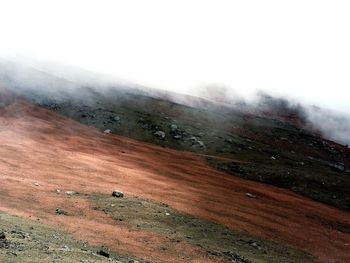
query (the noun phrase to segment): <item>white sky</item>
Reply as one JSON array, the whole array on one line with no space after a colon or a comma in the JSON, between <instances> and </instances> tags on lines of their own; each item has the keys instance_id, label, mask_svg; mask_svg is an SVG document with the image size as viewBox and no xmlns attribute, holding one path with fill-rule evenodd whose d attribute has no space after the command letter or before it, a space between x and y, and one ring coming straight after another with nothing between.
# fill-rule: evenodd
<instances>
[{"instance_id":1,"label":"white sky","mask_svg":"<svg viewBox=\"0 0 350 263\"><path fill-rule=\"evenodd\" d=\"M67 1L33 1L0 0L0 55L17 54L79 66L91 70L108 74L144 85L176 91L190 93L203 84L220 83L247 95L257 88L282 94L288 94L306 101L314 102L335 109L350 112L350 1L306 1L263 1L177 0L171 1L161 0L135 1L131 0Z\"/></svg>"}]
</instances>

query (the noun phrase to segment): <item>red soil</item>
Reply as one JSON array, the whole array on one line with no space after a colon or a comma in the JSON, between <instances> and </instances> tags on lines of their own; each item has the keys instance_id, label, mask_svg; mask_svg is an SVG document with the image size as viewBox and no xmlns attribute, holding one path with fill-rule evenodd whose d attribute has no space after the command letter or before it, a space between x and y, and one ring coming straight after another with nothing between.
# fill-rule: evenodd
<instances>
[{"instance_id":1,"label":"red soil","mask_svg":"<svg viewBox=\"0 0 350 263\"><path fill-rule=\"evenodd\" d=\"M169 204L176 209L223 224L233 229L245 231L254 235L284 243L309 252L323 260L332 260L338 262L350 262L350 235L331 228L323 222L342 224L350 228L350 214L342 211L297 195L289 191L226 175L207 166L203 157L190 153L171 150L113 135L107 135L41 108L18 101L0 111L0 210L41 221L66 230L78 238L86 240L95 245L105 245L117 251L164 262L210 262L205 252L188 244L175 244L163 236L147 232L133 231L112 221L108 216L92 209L86 201L76 198L69 198L55 193L55 189L72 190L82 193L97 193L110 194L113 189L123 190L128 195L138 196ZM58 216L54 212L57 207L64 208L71 215L66 217ZM254 193L259 198L253 199L245 197L246 192ZM164 244L169 244L172 250L163 251L159 249Z\"/></svg>"}]
</instances>

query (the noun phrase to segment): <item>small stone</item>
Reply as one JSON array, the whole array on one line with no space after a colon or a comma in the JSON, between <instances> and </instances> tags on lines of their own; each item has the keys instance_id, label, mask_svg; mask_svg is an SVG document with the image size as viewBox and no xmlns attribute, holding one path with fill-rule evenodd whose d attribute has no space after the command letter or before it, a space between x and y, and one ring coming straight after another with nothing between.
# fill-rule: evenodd
<instances>
[{"instance_id":1,"label":"small stone","mask_svg":"<svg viewBox=\"0 0 350 263\"><path fill-rule=\"evenodd\" d=\"M170 125L170 129L172 132L176 132L178 129L177 125L173 124Z\"/></svg>"},{"instance_id":2,"label":"small stone","mask_svg":"<svg viewBox=\"0 0 350 263\"><path fill-rule=\"evenodd\" d=\"M39 183L37 182L34 183L35 186L39 186Z\"/></svg>"},{"instance_id":3,"label":"small stone","mask_svg":"<svg viewBox=\"0 0 350 263\"><path fill-rule=\"evenodd\" d=\"M109 118L113 121L118 122L120 121L120 117L118 116L112 116Z\"/></svg>"},{"instance_id":4,"label":"small stone","mask_svg":"<svg viewBox=\"0 0 350 263\"><path fill-rule=\"evenodd\" d=\"M73 191L66 191L65 194L67 195L71 195L69 196L77 194L77 192Z\"/></svg>"},{"instance_id":5,"label":"small stone","mask_svg":"<svg viewBox=\"0 0 350 263\"><path fill-rule=\"evenodd\" d=\"M112 196L119 198L123 198L124 197L124 193L120 191L116 190L115 189L112 193Z\"/></svg>"},{"instance_id":6,"label":"small stone","mask_svg":"<svg viewBox=\"0 0 350 263\"><path fill-rule=\"evenodd\" d=\"M16 253L11 251L7 251L6 254L14 256L18 257L17 256L17 254Z\"/></svg>"},{"instance_id":7,"label":"small stone","mask_svg":"<svg viewBox=\"0 0 350 263\"><path fill-rule=\"evenodd\" d=\"M65 244L62 248L63 251L70 251L69 247L66 245Z\"/></svg>"},{"instance_id":8,"label":"small stone","mask_svg":"<svg viewBox=\"0 0 350 263\"><path fill-rule=\"evenodd\" d=\"M169 215L171 214L166 212L165 215L167 216L171 216Z\"/></svg>"},{"instance_id":9,"label":"small stone","mask_svg":"<svg viewBox=\"0 0 350 263\"><path fill-rule=\"evenodd\" d=\"M272 156L271 155L271 160L276 160L276 157Z\"/></svg>"},{"instance_id":10,"label":"small stone","mask_svg":"<svg viewBox=\"0 0 350 263\"><path fill-rule=\"evenodd\" d=\"M56 194L60 194L61 192L61 190L57 189L56 190Z\"/></svg>"},{"instance_id":11,"label":"small stone","mask_svg":"<svg viewBox=\"0 0 350 263\"><path fill-rule=\"evenodd\" d=\"M246 193L245 195L250 198L256 198L256 195L250 193Z\"/></svg>"},{"instance_id":12,"label":"small stone","mask_svg":"<svg viewBox=\"0 0 350 263\"><path fill-rule=\"evenodd\" d=\"M56 210L56 214L63 215L67 215L67 211L66 213L63 209L60 208L57 208Z\"/></svg>"},{"instance_id":13,"label":"small stone","mask_svg":"<svg viewBox=\"0 0 350 263\"><path fill-rule=\"evenodd\" d=\"M108 258L110 257L110 254L107 252L101 249L101 250L98 251L97 254Z\"/></svg>"},{"instance_id":14,"label":"small stone","mask_svg":"<svg viewBox=\"0 0 350 263\"><path fill-rule=\"evenodd\" d=\"M105 132L103 133L107 134L111 133L111 130L109 129L107 129L103 131Z\"/></svg>"},{"instance_id":15,"label":"small stone","mask_svg":"<svg viewBox=\"0 0 350 263\"><path fill-rule=\"evenodd\" d=\"M155 136L161 139L164 139L165 137L165 132L163 131L156 131L154 134Z\"/></svg>"}]
</instances>

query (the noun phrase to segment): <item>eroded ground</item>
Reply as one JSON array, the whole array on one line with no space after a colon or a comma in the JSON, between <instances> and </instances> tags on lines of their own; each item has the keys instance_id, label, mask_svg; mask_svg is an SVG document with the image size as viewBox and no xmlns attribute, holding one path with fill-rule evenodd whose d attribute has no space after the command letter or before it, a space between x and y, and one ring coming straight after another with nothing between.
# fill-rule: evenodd
<instances>
[{"instance_id":1,"label":"eroded ground","mask_svg":"<svg viewBox=\"0 0 350 263\"><path fill-rule=\"evenodd\" d=\"M79 262L89 263L100 262L113 262L117 263L128 262L133 262L134 259L124 256L117 255L106 250L90 247L84 242L76 240L70 236L58 230L30 220L25 220L15 216L11 216L4 213L0 213L0 262L19 262L23 263L36 262L70 262L74 263ZM100 255L101 251L109 254Z\"/></svg>"},{"instance_id":2,"label":"eroded ground","mask_svg":"<svg viewBox=\"0 0 350 263\"><path fill-rule=\"evenodd\" d=\"M139 142L109 134L105 134L44 109L33 106L20 100L0 110L0 157L0 211L43 223L71 234L77 239L87 241L92 246L99 247L103 246L120 254L154 262L220 262L249 260L253 262L290 262L299 257L301 262L310 262L314 260L308 253L323 261L350 262L350 237L349 233L350 223L349 213L297 195L289 191L227 175L208 166L204 157L193 153L181 152ZM212 239L203 238L207 224L216 231L215 235L223 236L227 227L228 247L216 245L221 239L209 232ZM125 206L137 207L139 203L150 210L146 218L126 213ZM125 192L126 199L121 201L107 198L115 188ZM56 208L65 210L66 215L56 214ZM167 226L173 227L177 233L168 233ZM188 224L195 224L187 230L180 227ZM68 195L65 191L74 191L80 195ZM161 211L159 218L153 213ZM117 210L118 205L125 205ZM291 247L303 252L296 252ZM253 199L246 194L252 194Z\"/></svg>"}]
</instances>

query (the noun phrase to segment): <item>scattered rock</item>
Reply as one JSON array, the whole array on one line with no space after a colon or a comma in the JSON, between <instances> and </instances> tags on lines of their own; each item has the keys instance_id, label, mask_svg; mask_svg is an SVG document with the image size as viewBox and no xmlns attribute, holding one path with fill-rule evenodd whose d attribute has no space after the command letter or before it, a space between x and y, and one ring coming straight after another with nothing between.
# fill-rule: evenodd
<instances>
[{"instance_id":1,"label":"scattered rock","mask_svg":"<svg viewBox=\"0 0 350 263\"><path fill-rule=\"evenodd\" d=\"M23 232L15 230L12 230L11 233L12 234L18 238L23 239L24 239L29 236L27 235Z\"/></svg>"},{"instance_id":2,"label":"scattered rock","mask_svg":"<svg viewBox=\"0 0 350 263\"><path fill-rule=\"evenodd\" d=\"M37 182L34 183L35 186L39 186L39 183Z\"/></svg>"},{"instance_id":3,"label":"scattered rock","mask_svg":"<svg viewBox=\"0 0 350 263\"><path fill-rule=\"evenodd\" d=\"M77 192L73 191L66 191L65 194L70 196L73 195L77 194Z\"/></svg>"},{"instance_id":4,"label":"scattered rock","mask_svg":"<svg viewBox=\"0 0 350 263\"><path fill-rule=\"evenodd\" d=\"M276 157L272 156L271 155L271 160L276 160Z\"/></svg>"},{"instance_id":5,"label":"scattered rock","mask_svg":"<svg viewBox=\"0 0 350 263\"><path fill-rule=\"evenodd\" d=\"M118 122L120 121L120 117L118 116L110 116L109 118L111 121Z\"/></svg>"},{"instance_id":6,"label":"scattered rock","mask_svg":"<svg viewBox=\"0 0 350 263\"><path fill-rule=\"evenodd\" d=\"M256 249L261 250L262 250L262 247L261 246L258 242L251 240L247 242L249 243L249 244Z\"/></svg>"},{"instance_id":7,"label":"scattered rock","mask_svg":"<svg viewBox=\"0 0 350 263\"><path fill-rule=\"evenodd\" d=\"M203 148L205 147L205 144L202 142L204 141L198 140L198 138L194 136L192 136L188 139L191 141L192 145L192 147Z\"/></svg>"},{"instance_id":8,"label":"scattered rock","mask_svg":"<svg viewBox=\"0 0 350 263\"><path fill-rule=\"evenodd\" d=\"M170 216L170 213L166 212L165 214L166 216Z\"/></svg>"},{"instance_id":9,"label":"scattered rock","mask_svg":"<svg viewBox=\"0 0 350 263\"><path fill-rule=\"evenodd\" d=\"M173 133L177 131L178 130L178 126L174 124L171 124L170 127L171 132L173 132Z\"/></svg>"},{"instance_id":10,"label":"scattered rock","mask_svg":"<svg viewBox=\"0 0 350 263\"><path fill-rule=\"evenodd\" d=\"M112 196L119 198L123 198L124 197L124 193L120 191L116 190L115 189L112 193Z\"/></svg>"},{"instance_id":11,"label":"scattered rock","mask_svg":"<svg viewBox=\"0 0 350 263\"><path fill-rule=\"evenodd\" d=\"M8 255L17 256L15 257L19 256L14 252L10 251L7 251L6 254Z\"/></svg>"},{"instance_id":12,"label":"scattered rock","mask_svg":"<svg viewBox=\"0 0 350 263\"><path fill-rule=\"evenodd\" d=\"M61 192L61 190L60 189L56 189L56 194L60 194Z\"/></svg>"},{"instance_id":13,"label":"scattered rock","mask_svg":"<svg viewBox=\"0 0 350 263\"><path fill-rule=\"evenodd\" d=\"M182 137L182 135L181 135L177 134L179 135L174 135L173 138L177 140L180 140Z\"/></svg>"},{"instance_id":14,"label":"scattered rock","mask_svg":"<svg viewBox=\"0 0 350 263\"><path fill-rule=\"evenodd\" d=\"M197 141L197 138L194 136L192 136L188 139L193 142Z\"/></svg>"},{"instance_id":15,"label":"scattered rock","mask_svg":"<svg viewBox=\"0 0 350 263\"><path fill-rule=\"evenodd\" d=\"M101 250L98 251L97 254L108 258L110 257L110 254L107 252L101 249Z\"/></svg>"},{"instance_id":16,"label":"scattered rock","mask_svg":"<svg viewBox=\"0 0 350 263\"><path fill-rule=\"evenodd\" d=\"M224 255L231 260L233 261L231 262L240 263L251 263L253 262L249 260L244 257L237 254L237 253L230 251L226 251L228 252L223 252Z\"/></svg>"},{"instance_id":17,"label":"scattered rock","mask_svg":"<svg viewBox=\"0 0 350 263\"><path fill-rule=\"evenodd\" d=\"M66 212L62 209L61 208L57 208L56 210L56 214L63 215L68 215L67 212Z\"/></svg>"},{"instance_id":18,"label":"scattered rock","mask_svg":"<svg viewBox=\"0 0 350 263\"><path fill-rule=\"evenodd\" d=\"M70 251L69 247L66 245L64 245L61 249L62 251L66 251L66 252Z\"/></svg>"},{"instance_id":19,"label":"scattered rock","mask_svg":"<svg viewBox=\"0 0 350 263\"><path fill-rule=\"evenodd\" d=\"M345 172L346 170L345 165L342 163L329 163L329 165L333 170L341 172Z\"/></svg>"},{"instance_id":20,"label":"scattered rock","mask_svg":"<svg viewBox=\"0 0 350 263\"><path fill-rule=\"evenodd\" d=\"M256 195L250 193L246 193L245 195L250 198L256 198Z\"/></svg>"},{"instance_id":21,"label":"scattered rock","mask_svg":"<svg viewBox=\"0 0 350 263\"><path fill-rule=\"evenodd\" d=\"M163 131L156 131L154 134L155 136L161 139L164 139L165 137L165 132Z\"/></svg>"},{"instance_id":22,"label":"scattered rock","mask_svg":"<svg viewBox=\"0 0 350 263\"><path fill-rule=\"evenodd\" d=\"M200 148L204 148L205 146L203 142L199 140L195 142L195 144L194 142L192 146L195 146Z\"/></svg>"},{"instance_id":23,"label":"scattered rock","mask_svg":"<svg viewBox=\"0 0 350 263\"><path fill-rule=\"evenodd\" d=\"M229 143L233 143L233 140L231 138L227 138L226 140L225 138L225 142Z\"/></svg>"},{"instance_id":24,"label":"scattered rock","mask_svg":"<svg viewBox=\"0 0 350 263\"><path fill-rule=\"evenodd\" d=\"M246 172L243 167L236 163L235 162L231 162L231 163L227 165L227 168L229 172L234 174L237 173L242 174L246 174Z\"/></svg>"},{"instance_id":25,"label":"scattered rock","mask_svg":"<svg viewBox=\"0 0 350 263\"><path fill-rule=\"evenodd\" d=\"M105 132L103 133L107 134L111 133L111 130L109 129L107 129L103 131Z\"/></svg>"}]
</instances>

